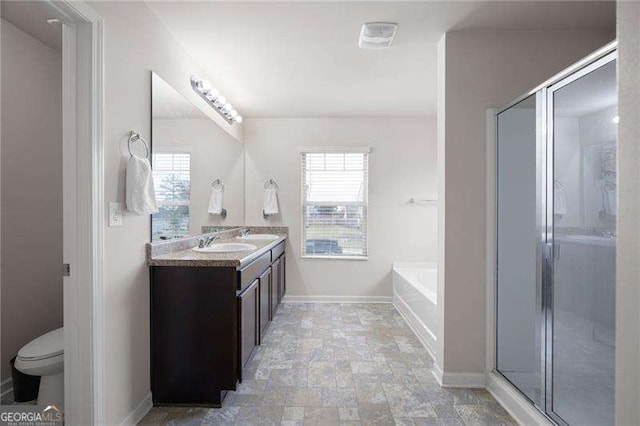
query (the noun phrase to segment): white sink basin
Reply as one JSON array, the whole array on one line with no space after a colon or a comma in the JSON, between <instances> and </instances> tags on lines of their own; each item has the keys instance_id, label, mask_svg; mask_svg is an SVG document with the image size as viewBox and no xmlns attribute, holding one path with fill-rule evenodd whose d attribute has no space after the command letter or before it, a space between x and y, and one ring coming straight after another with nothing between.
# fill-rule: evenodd
<instances>
[{"instance_id":1,"label":"white sink basin","mask_svg":"<svg viewBox=\"0 0 640 426\"><path fill-rule=\"evenodd\" d=\"M238 252L256 250L258 247L252 244L240 243L222 243L218 244L213 244L207 247L202 248L198 247L193 248L193 251L205 253L223 253Z\"/></svg>"},{"instance_id":2,"label":"white sink basin","mask_svg":"<svg viewBox=\"0 0 640 426\"><path fill-rule=\"evenodd\" d=\"M275 240L281 237L277 236L279 235L271 234L250 234L243 236L239 236L236 238L243 240Z\"/></svg>"}]
</instances>

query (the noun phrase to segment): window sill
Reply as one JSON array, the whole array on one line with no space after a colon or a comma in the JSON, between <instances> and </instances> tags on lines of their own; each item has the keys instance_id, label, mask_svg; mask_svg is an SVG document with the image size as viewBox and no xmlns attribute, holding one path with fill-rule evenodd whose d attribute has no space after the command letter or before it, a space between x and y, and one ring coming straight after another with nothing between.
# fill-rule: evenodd
<instances>
[{"instance_id":1,"label":"window sill","mask_svg":"<svg viewBox=\"0 0 640 426\"><path fill-rule=\"evenodd\" d=\"M368 256L362 257L364 256L321 256L307 255L303 255L302 258L304 260L335 260L364 261L368 261Z\"/></svg>"}]
</instances>

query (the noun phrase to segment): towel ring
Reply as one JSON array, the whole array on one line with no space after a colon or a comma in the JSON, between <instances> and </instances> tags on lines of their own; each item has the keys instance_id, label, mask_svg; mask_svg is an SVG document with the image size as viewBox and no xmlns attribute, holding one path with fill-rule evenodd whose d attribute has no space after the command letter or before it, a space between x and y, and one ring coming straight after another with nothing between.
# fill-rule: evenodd
<instances>
[{"instance_id":1,"label":"towel ring","mask_svg":"<svg viewBox=\"0 0 640 426\"><path fill-rule=\"evenodd\" d=\"M139 134L134 131L131 131L128 141L128 149L131 156L136 156L133 154L132 147L132 143L134 143L140 141L142 142L144 146L146 151L146 156L143 158L149 159L150 154L150 150L149 146L144 138Z\"/></svg>"},{"instance_id":2,"label":"towel ring","mask_svg":"<svg viewBox=\"0 0 640 426\"><path fill-rule=\"evenodd\" d=\"M212 188L216 188L217 187L222 190L224 190L224 184L222 180L218 178L211 183Z\"/></svg>"},{"instance_id":3,"label":"towel ring","mask_svg":"<svg viewBox=\"0 0 640 426\"><path fill-rule=\"evenodd\" d=\"M265 190L270 186L271 186L277 190L279 190L278 184L272 179L269 179L263 183L265 184L263 185Z\"/></svg>"}]
</instances>

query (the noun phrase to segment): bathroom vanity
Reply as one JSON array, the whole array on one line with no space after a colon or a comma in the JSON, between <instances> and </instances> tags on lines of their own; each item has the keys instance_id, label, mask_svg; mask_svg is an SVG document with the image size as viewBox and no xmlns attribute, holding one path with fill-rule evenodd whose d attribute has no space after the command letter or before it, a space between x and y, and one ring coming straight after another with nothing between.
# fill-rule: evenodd
<instances>
[{"instance_id":1,"label":"bathroom vanity","mask_svg":"<svg viewBox=\"0 0 640 426\"><path fill-rule=\"evenodd\" d=\"M280 231L276 240L250 240L257 248L252 251L224 253L203 253L192 250L199 240L193 238L180 242L150 244L148 248L148 261L151 277L151 386L154 405L189 405L219 407L227 391L236 389L257 347L262 341L270 323L286 291L285 250L286 232ZM238 243L238 236L232 234L222 236L216 243Z\"/></svg>"}]
</instances>

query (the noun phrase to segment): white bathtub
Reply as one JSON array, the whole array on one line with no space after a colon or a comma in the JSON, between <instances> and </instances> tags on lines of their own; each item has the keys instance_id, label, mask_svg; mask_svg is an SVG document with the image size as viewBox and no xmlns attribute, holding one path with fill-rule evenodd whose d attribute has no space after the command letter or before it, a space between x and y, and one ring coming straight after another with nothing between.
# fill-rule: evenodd
<instances>
[{"instance_id":1,"label":"white bathtub","mask_svg":"<svg viewBox=\"0 0 640 426\"><path fill-rule=\"evenodd\" d=\"M435 333L437 329L437 267L435 263L421 262L395 262L393 266L392 278L393 286L393 304L402 315L421 341L433 356L435 352L437 337Z\"/></svg>"}]
</instances>

